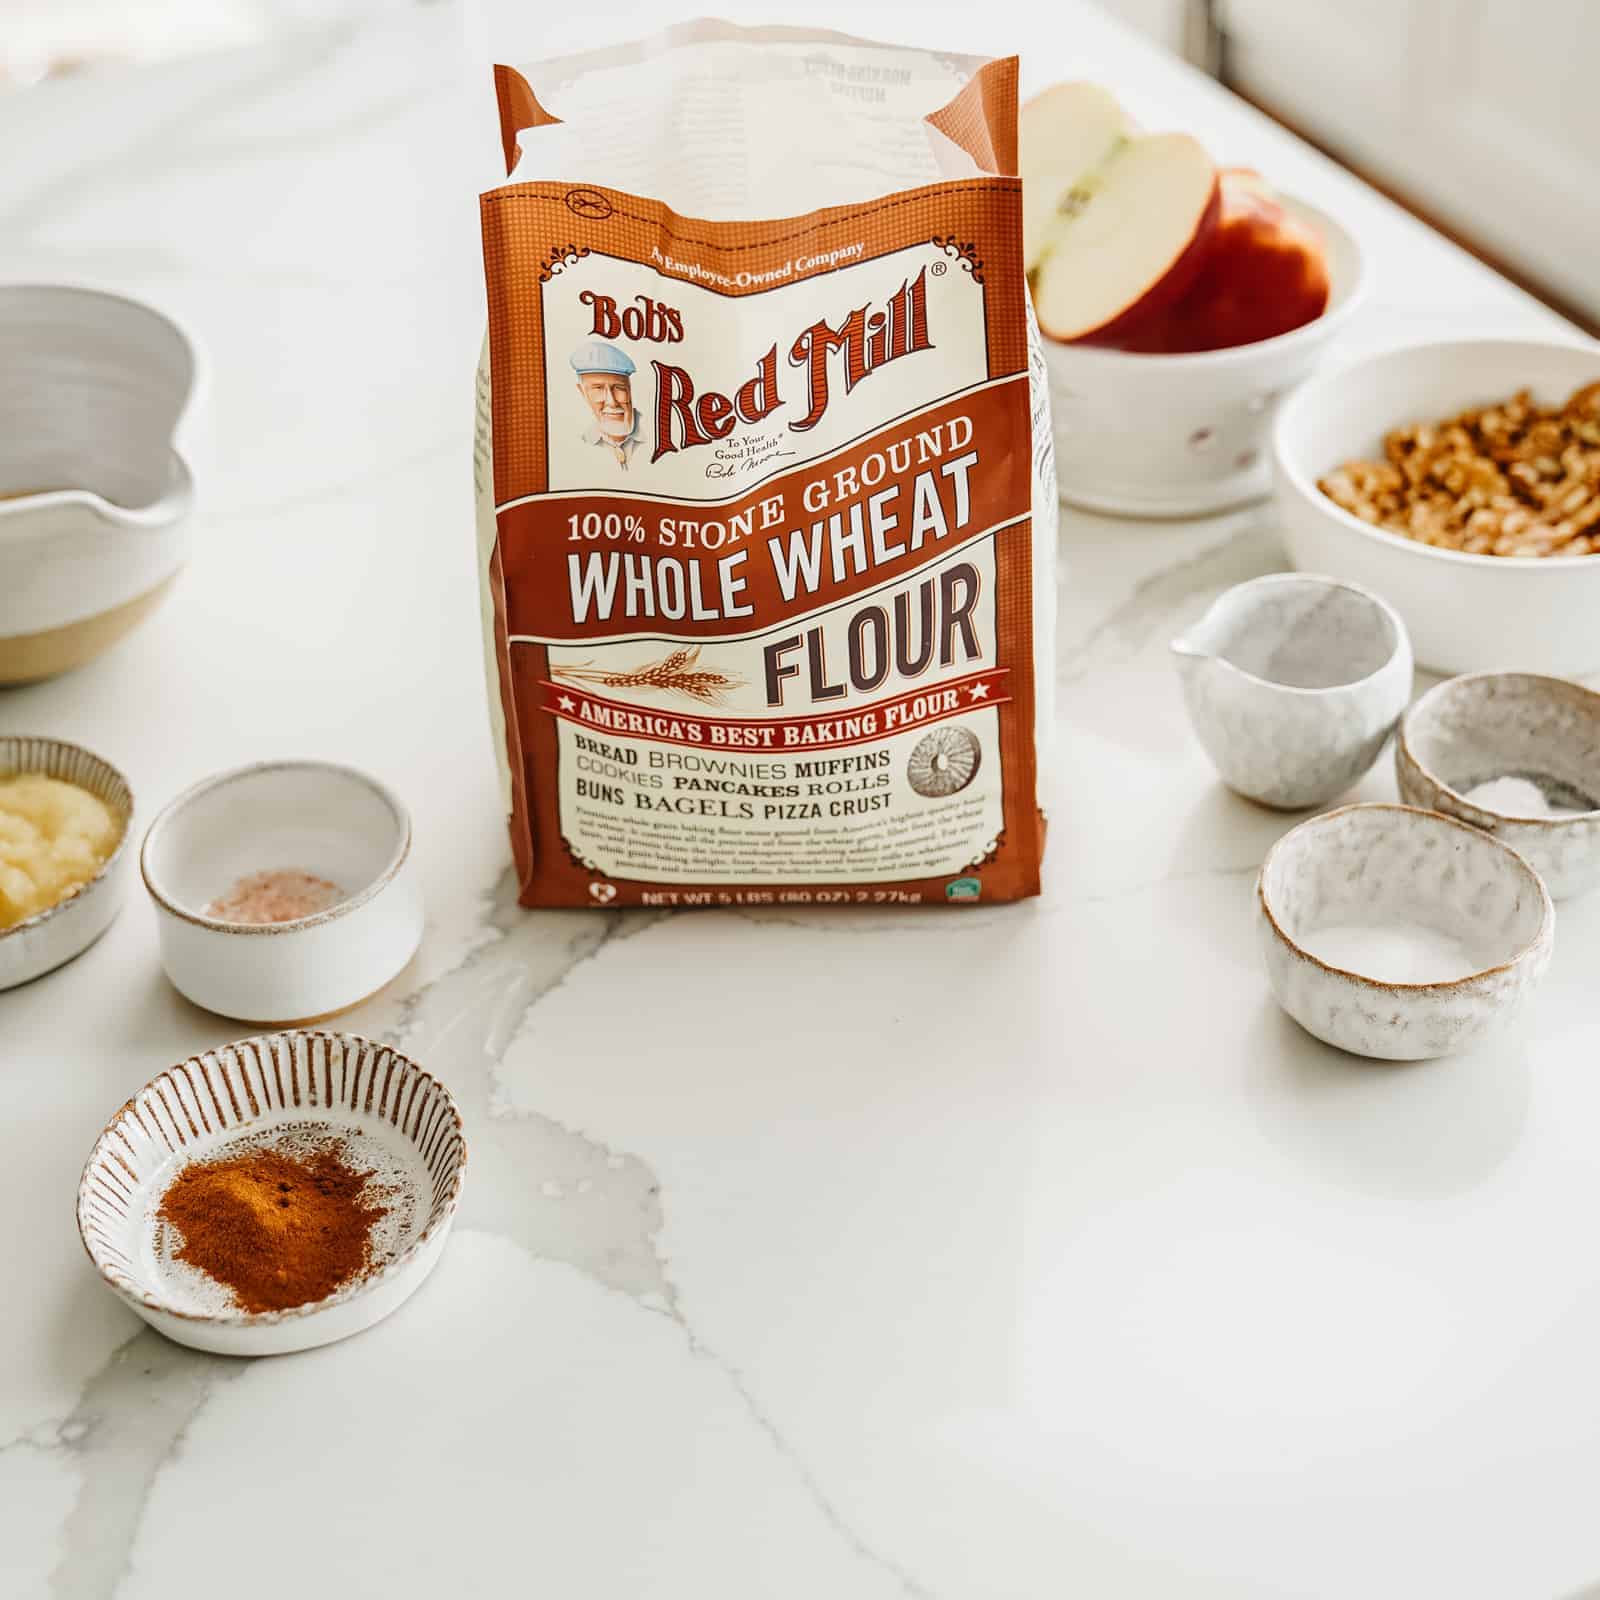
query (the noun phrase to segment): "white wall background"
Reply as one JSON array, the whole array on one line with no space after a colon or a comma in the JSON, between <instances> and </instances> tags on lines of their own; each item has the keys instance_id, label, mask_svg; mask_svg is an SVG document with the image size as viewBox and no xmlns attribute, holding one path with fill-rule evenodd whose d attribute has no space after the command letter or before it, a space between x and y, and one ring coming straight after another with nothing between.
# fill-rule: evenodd
<instances>
[{"instance_id":1,"label":"white wall background","mask_svg":"<svg viewBox=\"0 0 1600 1600\"><path fill-rule=\"evenodd\" d=\"M1215 10L1227 34L1231 78L1239 87L1595 319L1600 313L1600 4L1593 0L1216 0ZM25 84L51 71L107 59L141 60L243 44L285 28L422 4L430 0L0 0L0 86ZM1205 0L1099 0L1102 9L1175 54L1206 64ZM526 0L530 32L560 25L538 0ZM583 10L597 33L610 32L604 0ZM705 10L739 16L739 0L709 0ZM919 12L908 3L901 33L915 39ZM461 7L470 24L480 0L432 0ZM615 32L638 31L637 19L616 19Z\"/></svg>"},{"instance_id":2,"label":"white wall background","mask_svg":"<svg viewBox=\"0 0 1600 1600\"><path fill-rule=\"evenodd\" d=\"M1314 5L1268 0L1223 0L1235 83L1479 243L1600 319L1600 8L1590 0L1334 0Z\"/></svg>"}]
</instances>

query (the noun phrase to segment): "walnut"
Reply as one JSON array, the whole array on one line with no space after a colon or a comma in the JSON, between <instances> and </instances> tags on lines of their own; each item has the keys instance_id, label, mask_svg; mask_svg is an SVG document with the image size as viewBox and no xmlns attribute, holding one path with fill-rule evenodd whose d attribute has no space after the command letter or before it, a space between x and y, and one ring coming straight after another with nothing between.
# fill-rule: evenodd
<instances>
[{"instance_id":1,"label":"walnut","mask_svg":"<svg viewBox=\"0 0 1600 1600\"><path fill-rule=\"evenodd\" d=\"M1350 461L1319 479L1319 487L1335 504L1364 522L1434 547L1495 556L1572 558L1600 553L1600 380L1579 388L1560 409L1541 408L1526 389L1503 401L1441 421L1393 429L1384 438L1384 459Z\"/></svg>"}]
</instances>

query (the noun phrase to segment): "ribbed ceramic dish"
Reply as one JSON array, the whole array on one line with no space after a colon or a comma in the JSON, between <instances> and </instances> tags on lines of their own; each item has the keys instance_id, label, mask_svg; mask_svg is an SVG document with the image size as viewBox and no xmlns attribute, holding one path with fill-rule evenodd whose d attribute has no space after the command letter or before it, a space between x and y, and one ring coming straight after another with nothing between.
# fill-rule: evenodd
<instances>
[{"instance_id":1,"label":"ribbed ceramic dish","mask_svg":"<svg viewBox=\"0 0 1600 1600\"><path fill-rule=\"evenodd\" d=\"M125 777L107 762L80 746L51 738L0 735L0 777L36 773L73 783L100 798L123 820L123 835L115 850L93 879L65 900L0 933L0 990L5 990L49 972L81 954L106 931L122 906L131 851L128 841L133 817L133 796Z\"/></svg>"},{"instance_id":2,"label":"ribbed ceramic dish","mask_svg":"<svg viewBox=\"0 0 1600 1600\"><path fill-rule=\"evenodd\" d=\"M179 1343L218 1353L252 1357L308 1349L364 1331L394 1311L422 1284L439 1259L457 1207L467 1158L460 1114L443 1084L395 1050L351 1035L293 1031L249 1039L187 1059L162 1073L123 1106L101 1134L86 1164L77 1195L77 1221L85 1248L107 1285L151 1326ZM278 1133L284 1137L322 1131L349 1138L357 1163L376 1168L390 1196L390 1215L374 1233L375 1265L369 1273L323 1300L283 1311L245 1313L197 1270L172 1258L181 1241L155 1214L165 1190L182 1167Z\"/></svg>"}]
</instances>

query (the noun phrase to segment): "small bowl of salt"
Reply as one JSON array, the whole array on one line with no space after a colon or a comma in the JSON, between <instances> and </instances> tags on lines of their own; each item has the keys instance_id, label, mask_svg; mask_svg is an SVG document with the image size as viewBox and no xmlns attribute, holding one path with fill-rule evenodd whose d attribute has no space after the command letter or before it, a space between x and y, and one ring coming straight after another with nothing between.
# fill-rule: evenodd
<instances>
[{"instance_id":1,"label":"small bowl of salt","mask_svg":"<svg viewBox=\"0 0 1600 1600\"><path fill-rule=\"evenodd\" d=\"M313 760L252 765L208 778L175 799L156 818L145 836L139 864L157 916L163 966L173 986L196 1004L227 1017L277 1026L325 1020L369 999L402 970L415 952L423 932L422 893L411 854L412 823L405 807L387 786L352 768Z\"/></svg>"},{"instance_id":2,"label":"small bowl of salt","mask_svg":"<svg viewBox=\"0 0 1600 1600\"><path fill-rule=\"evenodd\" d=\"M1418 700L1404 716L1396 740L1396 776L1402 798L1409 804L1440 812L1488 832L1517 850L1539 872L1554 899L1571 898L1600 885L1600 694L1566 680L1530 674L1493 672L1465 675L1444 682Z\"/></svg>"},{"instance_id":3,"label":"small bowl of salt","mask_svg":"<svg viewBox=\"0 0 1600 1600\"><path fill-rule=\"evenodd\" d=\"M1379 1059L1414 1060L1455 1054L1501 1034L1518 1019L1549 966L1556 915L1542 880L1517 852L1488 834L1436 812L1389 804L1359 804L1324 813L1290 830L1268 851L1257 881L1257 927L1271 988L1283 1009L1309 1033L1348 1052Z\"/></svg>"}]
</instances>

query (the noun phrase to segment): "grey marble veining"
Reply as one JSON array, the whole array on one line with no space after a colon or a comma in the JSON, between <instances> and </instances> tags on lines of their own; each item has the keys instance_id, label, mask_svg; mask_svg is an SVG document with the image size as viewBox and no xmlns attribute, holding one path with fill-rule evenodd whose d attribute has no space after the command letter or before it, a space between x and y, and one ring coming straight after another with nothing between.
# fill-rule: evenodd
<instances>
[{"instance_id":1,"label":"grey marble veining","mask_svg":"<svg viewBox=\"0 0 1600 1600\"><path fill-rule=\"evenodd\" d=\"M481 59L577 48L666 21L637 11L543 17L498 4L429 7L248 52L0 97L0 218L9 276L83 281L166 304L200 333L212 361L198 554L160 618L84 673L0 697L0 727L77 738L126 770L146 813L205 772L268 754L328 755L374 770L413 808L430 927L414 966L347 1025L402 1047L447 1081L468 1122L469 1163L460 1224L436 1277L391 1321L346 1345L256 1364L193 1356L144 1331L98 1285L71 1230L70 1199L85 1152L112 1109L163 1066L233 1035L164 986L143 904L60 976L0 997L0 1202L17 1218L0 1339L0 1591L23 1600L209 1596L227 1551L234 1600L283 1595L313 1571L344 1592L829 1597L1033 1600L1041 1584L1108 1596L1575 1593L1600 1571L1587 1485L1600 1461L1600 1412L1586 1399L1600 1304L1569 1225L1600 1202L1586 1129L1600 1114L1590 956L1600 908L1575 906L1524 1044L1398 1073L1354 1070L1277 1013L1252 946L1248 879L1285 822L1223 791L1190 737L1164 648L1224 587L1284 566L1270 508L1177 524L1066 514L1061 542L1060 757L1042 899L948 917L891 913L524 913L513 905L486 731L470 530L470 382L483 320L474 199L497 154ZM917 30L975 50L1026 38L1025 85L1089 74L1345 219L1379 267L1373 302L1349 337L1370 347L1438 327L1546 328L1546 314L1241 106L1076 5L1039 16L935 6ZM903 37L904 15L868 7L813 20ZM1380 770L1355 795L1393 798Z\"/></svg>"}]
</instances>

